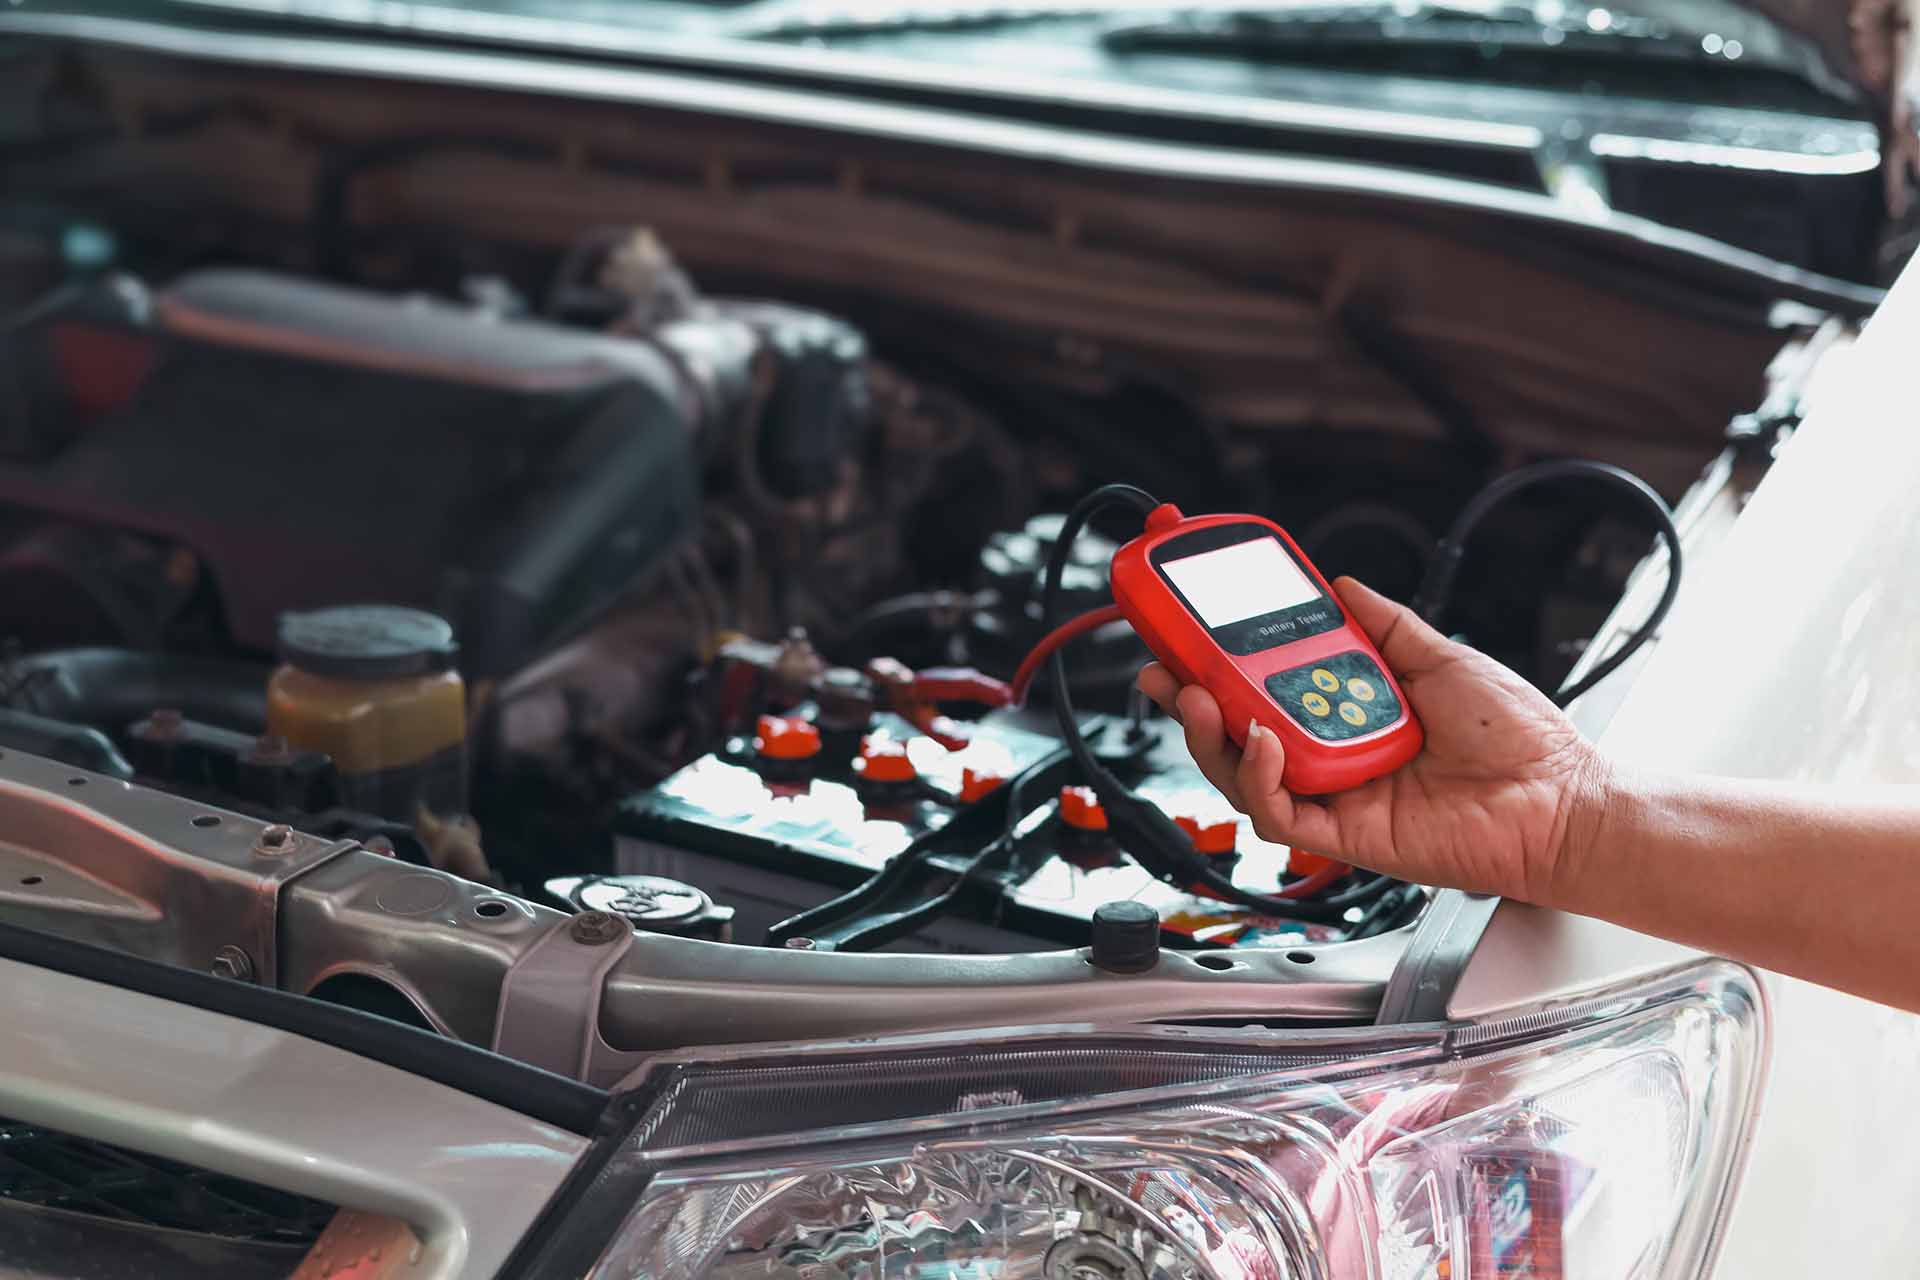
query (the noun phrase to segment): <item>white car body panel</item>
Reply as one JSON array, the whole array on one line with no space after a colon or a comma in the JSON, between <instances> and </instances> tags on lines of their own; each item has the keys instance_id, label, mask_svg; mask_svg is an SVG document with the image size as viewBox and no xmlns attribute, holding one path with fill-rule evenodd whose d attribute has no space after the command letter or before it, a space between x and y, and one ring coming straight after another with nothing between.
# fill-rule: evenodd
<instances>
[{"instance_id":1,"label":"white car body panel","mask_svg":"<svg viewBox=\"0 0 1920 1280\"><path fill-rule=\"evenodd\" d=\"M1686 584L1665 635L1601 741L1620 759L1662 769L1798 782L1909 785L1920 781L1920 402L1912 367L1920 348L1920 271L1909 269L1858 343L1825 361L1808 392L1811 413L1706 571ZM1919 1017L1777 975L1769 975L1774 1042L1768 1095L1714 1274L1751 1280L1915 1275L1920 1268L1920 1023ZM1683 949L1591 920L1503 904L1456 992L1450 1011L1466 1016L1587 986L1690 954ZM1807 926L1819 927L1819 848L1809 848Z\"/></svg>"}]
</instances>

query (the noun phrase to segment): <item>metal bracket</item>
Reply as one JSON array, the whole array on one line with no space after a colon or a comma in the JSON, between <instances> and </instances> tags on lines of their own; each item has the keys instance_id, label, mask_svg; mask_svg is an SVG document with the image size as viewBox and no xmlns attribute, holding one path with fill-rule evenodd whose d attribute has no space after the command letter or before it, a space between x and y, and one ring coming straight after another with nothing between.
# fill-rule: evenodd
<instances>
[{"instance_id":1,"label":"metal bracket","mask_svg":"<svg viewBox=\"0 0 1920 1280\"><path fill-rule=\"evenodd\" d=\"M186 967L278 986L281 966L278 920L285 891L309 873L355 849L355 841L327 839L9 748L0 760L0 920Z\"/></svg>"},{"instance_id":2,"label":"metal bracket","mask_svg":"<svg viewBox=\"0 0 1920 1280\"><path fill-rule=\"evenodd\" d=\"M595 911L560 920L518 958L502 979L492 1047L498 1053L571 1078L586 1079L597 1061L610 1053L599 1031L600 1006L607 976L629 951L634 935L630 923L618 915Z\"/></svg>"},{"instance_id":3,"label":"metal bracket","mask_svg":"<svg viewBox=\"0 0 1920 1280\"><path fill-rule=\"evenodd\" d=\"M1385 988L1375 1022L1379 1025L1446 1021L1448 1000L1502 899L1496 895L1475 894L1446 888L1435 894Z\"/></svg>"}]
</instances>

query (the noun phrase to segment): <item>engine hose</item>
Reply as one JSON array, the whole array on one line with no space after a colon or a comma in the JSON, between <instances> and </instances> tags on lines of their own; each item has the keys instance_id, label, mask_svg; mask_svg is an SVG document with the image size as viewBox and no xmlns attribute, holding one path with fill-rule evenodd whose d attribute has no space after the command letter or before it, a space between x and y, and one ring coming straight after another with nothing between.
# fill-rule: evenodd
<instances>
[{"instance_id":1,"label":"engine hose","mask_svg":"<svg viewBox=\"0 0 1920 1280\"><path fill-rule=\"evenodd\" d=\"M0 664L0 699L12 708L61 721L96 726L115 733L159 708L177 709L188 718L249 734L265 730L268 668L257 664L110 648L87 648L41 652Z\"/></svg>"}]
</instances>

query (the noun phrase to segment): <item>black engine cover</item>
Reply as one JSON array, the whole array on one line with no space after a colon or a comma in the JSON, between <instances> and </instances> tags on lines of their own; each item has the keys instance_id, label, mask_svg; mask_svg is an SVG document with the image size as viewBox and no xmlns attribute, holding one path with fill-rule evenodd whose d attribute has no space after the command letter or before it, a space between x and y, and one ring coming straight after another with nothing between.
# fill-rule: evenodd
<instances>
[{"instance_id":1,"label":"black engine cover","mask_svg":"<svg viewBox=\"0 0 1920 1280\"><path fill-rule=\"evenodd\" d=\"M43 361L40 385L65 382L66 404L99 407L101 385L127 387L124 397L99 412L36 413L32 431L0 442L0 500L30 527L36 517L142 533L192 549L212 576L235 643L269 650L280 611L368 600L417 605L452 618L463 641L463 668L483 678L513 669L545 638L625 584L687 525L695 497L693 422L668 361L648 344L251 272L221 271L188 276L117 327L92 307L46 317L16 356ZM31 633L34 604L0 588L0 630Z\"/></svg>"}]
</instances>

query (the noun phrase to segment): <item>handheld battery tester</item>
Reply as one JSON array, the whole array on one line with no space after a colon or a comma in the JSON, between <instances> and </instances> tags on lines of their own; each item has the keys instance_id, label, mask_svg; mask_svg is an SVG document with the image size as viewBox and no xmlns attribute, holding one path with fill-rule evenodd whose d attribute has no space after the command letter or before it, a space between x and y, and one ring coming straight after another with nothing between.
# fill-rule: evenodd
<instances>
[{"instance_id":1,"label":"handheld battery tester","mask_svg":"<svg viewBox=\"0 0 1920 1280\"><path fill-rule=\"evenodd\" d=\"M1112 587L1119 610L1158 659L1183 683L1205 686L1221 707L1228 734L1242 747L1250 719L1277 733L1285 749L1284 786L1298 794L1317 795L1343 791L1398 768L1420 752L1424 735L1397 683L1366 635L1349 618L1329 585L1289 536L1273 522L1251 515L1184 516L1176 507L1163 503L1147 516L1145 532L1119 549L1112 560Z\"/></svg>"}]
</instances>

